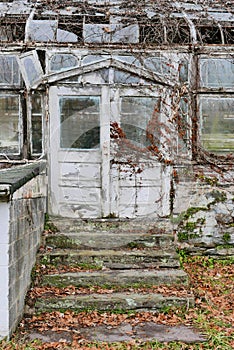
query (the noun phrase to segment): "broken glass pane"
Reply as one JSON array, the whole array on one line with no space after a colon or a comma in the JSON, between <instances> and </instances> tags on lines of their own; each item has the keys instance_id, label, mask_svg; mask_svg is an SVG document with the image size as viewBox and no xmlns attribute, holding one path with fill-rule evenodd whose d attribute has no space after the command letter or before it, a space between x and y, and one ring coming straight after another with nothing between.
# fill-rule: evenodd
<instances>
[{"instance_id":1,"label":"broken glass pane","mask_svg":"<svg viewBox=\"0 0 234 350\"><path fill-rule=\"evenodd\" d=\"M203 147L208 150L212 152L217 152L222 153L227 152L234 151L234 99L230 97L231 98L217 97L202 97L200 101L201 125L201 142Z\"/></svg>"},{"instance_id":2,"label":"broken glass pane","mask_svg":"<svg viewBox=\"0 0 234 350\"><path fill-rule=\"evenodd\" d=\"M98 148L100 143L100 96L71 96L67 97L60 97L60 119L61 123L60 134L60 144L61 148L78 149L89 149Z\"/></svg>"},{"instance_id":3,"label":"broken glass pane","mask_svg":"<svg viewBox=\"0 0 234 350\"><path fill-rule=\"evenodd\" d=\"M201 26L197 25L196 27L197 31L197 37L199 42L209 44L222 44L222 38L220 29L218 25L206 26Z\"/></svg>"},{"instance_id":4,"label":"broken glass pane","mask_svg":"<svg viewBox=\"0 0 234 350\"><path fill-rule=\"evenodd\" d=\"M158 98L133 96L134 97L121 97L121 127L126 136L127 139L131 140L136 146L141 147L145 147L149 146L156 141L157 144L158 138L157 129L159 125L157 120L158 116L155 112L155 107L157 106Z\"/></svg>"},{"instance_id":5,"label":"broken glass pane","mask_svg":"<svg viewBox=\"0 0 234 350\"><path fill-rule=\"evenodd\" d=\"M33 51L28 52L30 53L23 54L18 57L19 64L20 66L21 72L25 82L25 84L28 89L33 87L35 88L41 81L43 76L43 72L38 56L37 52L35 50Z\"/></svg>"},{"instance_id":6,"label":"broken glass pane","mask_svg":"<svg viewBox=\"0 0 234 350\"><path fill-rule=\"evenodd\" d=\"M0 112L1 110L0 119L0 153L5 154L19 154L19 96L8 95L6 96L0 96Z\"/></svg>"},{"instance_id":7,"label":"broken glass pane","mask_svg":"<svg viewBox=\"0 0 234 350\"><path fill-rule=\"evenodd\" d=\"M79 63L78 59L75 55L71 54L56 54L52 56L50 60L50 70L51 72L58 71L62 71L62 70L71 68L76 67L80 64Z\"/></svg>"},{"instance_id":8,"label":"broken glass pane","mask_svg":"<svg viewBox=\"0 0 234 350\"><path fill-rule=\"evenodd\" d=\"M78 36L75 34L69 31L61 29L57 29L57 42L61 43L65 43L76 42L78 41Z\"/></svg>"},{"instance_id":9,"label":"broken glass pane","mask_svg":"<svg viewBox=\"0 0 234 350\"><path fill-rule=\"evenodd\" d=\"M41 154L42 152L42 102L41 95L37 94L33 94L31 100L32 105L31 116L32 137L32 154Z\"/></svg>"},{"instance_id":10,"label":"broken glass pane","mask_svg":"<svg viewBox=\"0 0 234 350\"><path fill-rule=\"evenodd\" d=\"M224 59L224 58L211 59L207 58L208 59L202 59L201 62L201 86L204 87L214 87L233 88L234 86L234 59L228 58Z\"/></svg>"},{"instance_id":11,"label":"broken glass pane","mask_svg":"<svg viewBox=\"0 0 234 350\"><path fill-rule=\"evenodd\" d=\"M19 85L20 83L20 77L19 68L16 57L17 56L0 55L0 85Z\"/></svg>"}]
</instances>

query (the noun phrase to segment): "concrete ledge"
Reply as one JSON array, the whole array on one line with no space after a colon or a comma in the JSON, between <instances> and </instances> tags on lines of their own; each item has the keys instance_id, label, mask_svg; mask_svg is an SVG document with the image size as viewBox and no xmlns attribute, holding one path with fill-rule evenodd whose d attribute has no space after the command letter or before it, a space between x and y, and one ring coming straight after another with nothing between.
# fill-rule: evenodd
<instances>
[{"instance_id":1,"label":"concrete ledge","mask_svg":"<svg viewBox=\"0 0 234 350\"><path fill-rule=\"evenodd\" d=\"M6 199L6 201L9 197L11 195L17 190L33 178L35 177L44 171L46 167L46 161L39 161L29 164L25 165L15 166L11 168L0 170L0 197L2 197Z\"/></svg>"}]
</instances>

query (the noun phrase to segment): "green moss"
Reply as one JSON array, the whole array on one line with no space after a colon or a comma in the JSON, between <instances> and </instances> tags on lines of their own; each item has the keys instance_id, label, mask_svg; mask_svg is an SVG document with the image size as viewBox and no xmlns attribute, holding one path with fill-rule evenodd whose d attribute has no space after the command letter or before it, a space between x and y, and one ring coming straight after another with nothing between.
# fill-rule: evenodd
<instances>
[{"instance_id":1,"label":"green moss","mask_svg":"<svg viewBox=\"0 0 234 350\"><path fill-rule=\"evenodd\" d=\"M209 193L211 197L212 196L214 199L214 200L211 204L219 203L220 202L224 202L227 198L227 197L226 193L222 192L223 191L214 190L213 191Z\"/></svg>"},{"instance_id":2,"label":"green moss","mask_svg":"<svg viewBox=\"0 0 234 350\"><path fill-rule=\"evenodd\" d=\"M209 210L205 207L190 207L184 214L184 218L187 219L195 214L200 211L205 211Z\"/></svg>"},{"instance_id":3,"label":"green moss","mask_svg":"<svg viewBox=\"0 0 234 350\"><path fill-rule=\"evenodd\" d=\"M48 214L46 212L45 217L44 230L47 231L54 232L52 233L59 232L58 228L51 222Z\"/></svg>"},{"instance_id":4,"label":"green moss","mask_svg":"<svg viewBox=\"0 0 234 350\"><path fill-rule=\"evenodd\" d=\"M178 233L178 239L181 243L183 241L187 241L190 239L194 239L199 237L198 230L201 235L202 233L201 227L199 230L199 228L200 226L205 223L205 218L199 218L195 221L188 221L184 223L181 224Z\"/></svg>"},{"instance_id":5,"label":"green moss","mask_svg":"<svg viewBox=\"0 0 234 350\"><path fill-rule=\"evenodd\" d=\"M53 236L48 236L46 239L46 243L49 247L50 246L63 249L76 249L80 248L81 244L81 241L77 238L72 238L68 236L64 235L51 235Z\"/></svg>"},{"instance_id":6,"label":"green moss","mask_svg":"<svg viewBox=\"0 0 234 350\"><path fill-rule=\"evenodd\" d=\"M215 248L218 250L224 249L228 249L233 248L233 245L227 244L221 244L223 245L219 245Z\"/></svg>"},{"instance_id":7,"label":"green moss","mask_svg":"<svg viewBox=\"0 0 234 350\"><path fill-rule=\"evenodd\" d=\"M189 232L191 232L195 230L197 226L197 222L188 222L184 225L184 229Z\"/></svg>"},{"instance_id":8,"label":"green moss","mask_svg":"<svg viewBox=\"0 0 234 350\"><path fill-rule=\"evenodd\" d=\"M198 178L199 179L203 182L211 186L217 186L218 184L218 179L215 177L208 177L203 175L199 175Z\"/></svg>"},{"instance_id":9,"label":"green moss","mask_svg":"<svg viewBox=\"0 0 234 350\"><path fill-rule=\"evenodd\" d=\"M189 239L188 233L184 231L180 231L179 233L178 231L178 240L179 242L186 241Z\"/></svg>"},{"instance_id":10,"label":"green moss","mask_svg":"<svg viewBox=\"0 0 234 350\"><path fill-rule=\"evenodd\" d=\"M194 239L199 237L199 234L195 233L189 233L186 231L179 231L178 234L178 240L179 242L186 241L191 240L189 239Z\"/></svg>"},{"instance_id":11,"label":"green moss","mask_svg":"<svg viewBox=\"0 0 234 350\"><path fill-rule=\"evenodd\" d=\"M231 237L229 233L227 232L223 234L223 238L222 236L224 242L227 243L230 241Z\"/></svg>"}]
</instances>

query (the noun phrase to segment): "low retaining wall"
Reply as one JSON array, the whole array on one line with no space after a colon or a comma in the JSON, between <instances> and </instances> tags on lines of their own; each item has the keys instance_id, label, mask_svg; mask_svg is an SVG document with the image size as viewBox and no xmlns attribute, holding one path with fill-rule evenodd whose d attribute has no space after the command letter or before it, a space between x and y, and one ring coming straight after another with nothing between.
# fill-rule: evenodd
<instances>
[{"instance_id":1,"label":"low retaining wall","mask_svg":"<svg viewBox=\"0 0 234 350\"><path fill-rule=\"evenodd\" d=\"M189 169L181 169L187 171L184 175L178 171L178 181L174 186L174 191L175 195L174 200L173 215L174 227L177 234L177 243L179 248L185 250L188 254L213 256L219 258L227 258L234 255L234 185L232 180L234 175L234 170L226 173L226 178L222 177L213 177L208 174L207 176L203 175L195 178L193 170Z\"/></svg>"},{"instance_id":2,"label":"low retaining wall","mask_svg":"<svg viewBox=\"0 0 234 350\"><path fill-rule=\"evenodd\" d=\"M0 337L9 337L16 327L23 314L25 297L31 281L31 272L36 260L36 253L39 247L44 224L44 216L46 209L46 187L45 162L38 162L28 165L20 166L0 171L0 276L1 280L0 289Z\"/></svg>"}]
</instances>

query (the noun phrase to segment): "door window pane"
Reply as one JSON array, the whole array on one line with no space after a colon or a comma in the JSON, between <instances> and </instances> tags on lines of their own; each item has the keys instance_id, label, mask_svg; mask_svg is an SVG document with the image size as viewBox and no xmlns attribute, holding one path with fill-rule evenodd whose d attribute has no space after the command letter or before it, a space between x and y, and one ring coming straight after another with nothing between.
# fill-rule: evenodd
<instances>
[{"instance_id":1,"label":"door window pane","mask_svg":"<svg viewBox=\"0 0 234 350\"><path fill-rule=\"evenodd\" d=\"M121 97L121 127L126 136L126 138L130 140L135 144L140 147L145 147L149 146L157 140L158 142L157 132L158 124L156 121L158 114L155 109L158 103L158 99L150 97L143 97L136 96L132 97Z\"/></svg>"},{"instance_id":2,"label":"door window pane","mask_svg":"<svg viewBox=\"0 0 234 350\"><path fill-rule=\"evenodd\" d=\"M32 95L32 108L31 115L32 135L32 153L34 154L38 154L42 153L42 106L41 95L37 94L33 94L35 95Z\"/></svg>"},{"instance_id":3,"label":"door window pane","mask_svg":"<svg viewBox=\"0 0 234 350\"><path fill-rule=\"evenodd\" d=\"M221 153L234 151L234 99L230 97L231 98L213 97L202 97L200 101L201 115L201 142L203 147L208 150L212 152L217 152Z\"/></svg>"},{"instance_id":4,"label":"door window pane","mask_svg":"<svg viewBox=\"0 0 234 350\"><path fill-rule=\"evenodd\" d=\"M78 149L91 149L99 147L100 139L100 96L67 96L60 98L60 119L61 123L60 144L61 148Z\"/></svg>"},{"instance_id":5,"label":"door window pane","mask_svg":"<svg viewBox=\"0 0 234 350\"><path fill-rule=\"evenodd\" d=\"M19 154L19 97L17 96L7 95L9 96L0 96L0 112L1 110L0 117L0 153L9 154Z\"/></svg>"}]
</instances>

